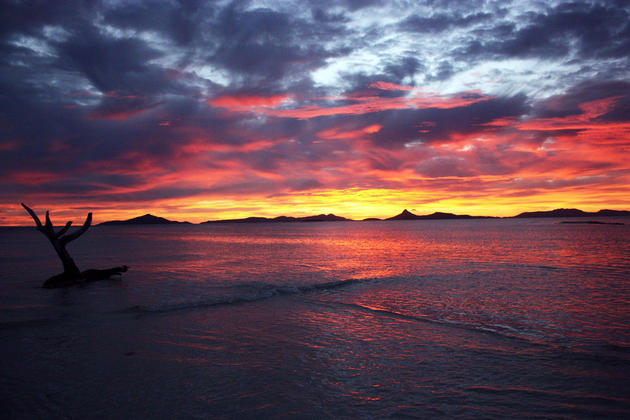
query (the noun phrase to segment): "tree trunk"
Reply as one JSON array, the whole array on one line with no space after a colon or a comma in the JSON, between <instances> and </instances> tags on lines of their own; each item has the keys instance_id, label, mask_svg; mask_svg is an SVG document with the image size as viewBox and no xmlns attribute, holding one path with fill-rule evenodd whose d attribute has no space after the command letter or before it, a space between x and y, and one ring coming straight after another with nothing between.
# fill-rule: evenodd
<instances>
[{"instance_id":1,"label":"tree trunk","mask_svg":"<svg viewBox=\"0 0 630 420\"><path fill-rule=\"evenodd\" d=\"M56 252L60 259L61 259L65 275L72 276L77 276L80 274L80 270L66 249L66 244L56 239L51 242Z\"/></svg>"}]
</instances>

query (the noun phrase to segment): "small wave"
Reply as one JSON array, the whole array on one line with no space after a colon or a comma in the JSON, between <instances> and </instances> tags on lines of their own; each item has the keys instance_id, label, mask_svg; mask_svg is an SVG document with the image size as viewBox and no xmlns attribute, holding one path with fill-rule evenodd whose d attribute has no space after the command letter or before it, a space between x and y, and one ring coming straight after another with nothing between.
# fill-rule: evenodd
<instances>
[{"instance_id":1,"label":"small wave","mask_svg":"<svg viewBox=\"0 0 630 420\"><path fill-rule=\"evenodd\" d=\"M583 343L573 343L570 347L553 339L558 335L550 335L546 333L529 329L521 329L509 325L494 323L470 322L463 320L456 320L442 317L438 314L408 314L389 309L368 306L363 304L330 300L317 300L310 303L319 305L345 307L370 313L411 322L419 322L435 324L458 329L493 335L536 347L540 346L554 349L553 354L561 358L571 357L592 360L613 365L627 363L630 346L625 343L605 343L602 350L601 345L594 348Z\"/></svg>"},{"instance_id":2,"label":"small wave","mask_svg":"<svg viewBox=\"0 0 630 420\"><path fill-rule=\"evenodd\" d=\"M158 313L200 308L206 308L218 306L244 304L271 298L275 296L303 294L326 290L332 290L360 283L365 283L373 279L349 279L344 280L321 283L305 286L279 286L262 283L248 283L237 285L234 287L239 293L185 301L152 305L137 305L117 312L148 313Z\"/></svg>"},{"instance_id":3,"label":"small wave","mask_svg":"<svg viewBox=\"0 0 630 420\"><path fill-rule=\"evenodd\" d=\"M492 334L511 339L522 341L531 344L541 344L536 340L536 336L526 334L514 328L496 324L484 325L477 324L444 318L437 318L429 315L419 314L410 315L387 309L371 307L355 303L332 301L317 301L318 304L343 306L389 317L404 320L430 323L457 328Z\"/></svg>"}]
</instances>

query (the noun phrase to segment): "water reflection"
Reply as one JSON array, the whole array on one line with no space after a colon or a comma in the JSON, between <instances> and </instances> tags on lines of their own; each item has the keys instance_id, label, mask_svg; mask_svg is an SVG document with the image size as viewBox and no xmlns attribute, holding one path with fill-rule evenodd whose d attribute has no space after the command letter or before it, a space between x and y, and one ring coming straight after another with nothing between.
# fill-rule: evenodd
<instances>
[{"instance_id":1,"label":"water reflection","mask_svg":"<svg viewBox=\"0 0 630 420\"><path fill-rule=\"evenodd\" d=\"M131 259L140 262L143 270L168 270L173 262L177 262L176 269L191 272L222 273L226 278L242 267L242 274L268 279L280 273L320 273L327 278L357 278L398 276L434 273L456 273L489 270L502 266L508 269L522 269L527 276L531 270L573 269L576 273L602 270L613 276L630 269L630 246L628 226L559 225L554 223L529 225L520 221L506 220L445 221L358 223L249 224L140 228L106 232L113 235L124 233Z\"/></svg>"},{"instance_id":2,"label":"water reflection","mask_svg":"<svg viewBox=\"0 0 630 420\"><path fill-rule=\"evenodd\" d=\"M226 417L328 418L405 417L626 417L630 409L628 377L630 348L630 240L629 226L558 225L555 221L479 220L467 221L117 227L95 227L83 242L85 248L72 250L81 266L106 266L99 258L130 264L131 270L122 281L47 293L12 286L24 283L23 273L37 274L42 257L29 257L31 242L25 240L10 254L21 259L3 271L11 274L3 290L2 311L21 311L28 323L5 324L6 362L3 372L29 379L4 383L26 405L52 389L61 390L54 399L72 402L71 417L84 418L103 406L103 394L130 413L183 418ZM18 372L12 363L26 353L29 361ZM29 386L42 381L42 390ZM20 244L16 236L7 242Z\"/></svg>"},{"instance_id":3,"label":"water reflection","mask_svg":"<svg viewBox=\"0 0 630 420\"><path fill-rule=\"evenodd\" d=\"M71 249L81 266L103 266L102 258L133 266L124 285L132 285L124 298L141 306L173 308L239 301L249 301L279 294L301 293L307 290L319 292L317 299L342 302L401 315L425 318L481 328L503 334L573 346L576 339L603 341L622 346L629 344L630 286L626 280L630 272L630 225L563 225L554 220L458 220L361 223L310 223L119 227L96 227L91 235L86 235L83 249ZM362 286L348 289L329 288L327 284L360 278Z\"/></svg>"}]
</instances>

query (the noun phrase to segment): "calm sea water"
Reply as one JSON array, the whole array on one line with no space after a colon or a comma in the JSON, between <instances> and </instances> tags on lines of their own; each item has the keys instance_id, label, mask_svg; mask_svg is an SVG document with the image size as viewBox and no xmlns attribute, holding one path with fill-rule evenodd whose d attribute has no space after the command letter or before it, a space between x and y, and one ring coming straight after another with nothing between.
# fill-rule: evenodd
<instances>
[{"instance_id":1,"label":"calm sea water","mask_svg":"<svg viewBox=\"0 0 630 420\"><path fill-rule=\"evenodd\" d=\"M132 269L121 278L62 290L39 289L44 279L62 270L50 244L32 228L0 228L0 404L9 418L517 418L621 418L630 416L630 219L623 225L560 224L558 219L366 222L117 227L94 227L68 248L82 269L128 264Z\"/></svg>"}]
</instances>

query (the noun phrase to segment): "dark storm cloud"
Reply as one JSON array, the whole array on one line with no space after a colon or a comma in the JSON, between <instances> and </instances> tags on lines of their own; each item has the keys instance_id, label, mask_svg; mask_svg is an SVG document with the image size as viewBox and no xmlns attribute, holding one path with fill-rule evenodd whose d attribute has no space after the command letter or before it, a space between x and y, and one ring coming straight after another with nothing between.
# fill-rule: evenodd
<instances>
[{"instance_id":1,"label":"dark storm cloud","mask_svg":"<svg viewBox=\"0 0 630 420\"><path fill-rule=\"evenodd\" d=\"M326 23L346 23L349 19L342 13L332 13L328 12L320 7L313 7L311 10L312 17L315 22Z\"/></svg>"},{"instance_id":2,"label":"dark storm cloud","mask_svg":"<svg viewBox=\"0 0 630 420\"><path fill-rule=\"evenodd\" d=\"M3 90L0 105L0 116L11 122L11 129L3 133L21 143L16 153L27 157L19 165L8 162L3 169L30 168L69 173L86 162L109 159L113 156L137 145L134 134L139 129L121 121L129 117L140 114L160 103L164 93L186 94L190 91L170 78L167 70L149 62L162 54L139 38L116 38L96 28L93 23L95 12L85 3L45 2L41 4L31 3L11 4L10 13L25 18L10 26L14 32L5 36L3 46L9 53L0 58L0 86ZM116 120L109 123L96 121L103 118ZM54 25L53 34L45 25ZM16 47L16 41L25 46Z\"/></svg>"},{"instance_id":3,"label":"dark storm cloud","mask_svg":"<svg viewBox=\"0 0 630 420\"><path fill-rule=\"evenodd\" d=\"M397 84L405 84L405 80L410 80L415 74L424 72L427 68L417 57L411 56L404 56L386 63L382 73L372 72L368 73L364 72L349 72L344 75L344 93L349 95L356 94L360 92L369 93L374 96L387 97L398 97L406 95L407 92L400 90L381 90L369 86L376 81L387 82Z\"/></svg>"},{"instance_id":4,"label":"dark storm cloud","mask_svg":"<svg viewBox=\"0 0 630 420\"><path fill-rule=\"evenodd\" d=\"M622 81L609 81L591 80L579 84L571 88L565 93L551 97L539 104L535 111L536 116L544 118L555 118L581 114L584 112L581 106L588 102L609 98L617 98L612 108L598 118L603 120L612 121L630 121L630 113L628 109L630 101L630 82Z\"/></svg>"},{"instance_id":5,"label":"dark storm cloud","mask_svg":"<svg viewBox=\"0 0 630 420\"><path fill-rule=\"evenodd\" d=\"M464 27L484 22L490 20L493 14L480 12L467 15L446 14L446 13L435 14L429 17L414 15L407 18L400 25L400 29L407 31L421 33L439 32L458 27Z\"/></svg>"},{"instance_id":6,"label":"dark storm cloud","mask_svg":"<svg viewBox=\"0 0 630 420\"><path fill-rule=\"evenodd\" d=\"M348 47L338 47L330 50L322 46L328 40L347 35L347 29L334 20L326 22L312 22L303 20L288 14L267 9L244 10L234 4L219 13L215 27L211 29L218 47L206 58L212 63L242 75L252 76L265 79L268 83L279 79L291 72L299 72L307 69L311 70L324 64L326 58L334 57L349 52Z\"/></svg>"},{"instance_id":7,"label":"dark storm cloud","mask_svg":"<svg viewBox=\"0 0 630 420\"><path fill-rule=\"evenodd\" d=\"M375 80L399 84L403 80L386 73L373 73L369 74L362 72L352 72L344 75L343 81L344 81L343 85L345 88L343 93L350 97L359 94L368 94L373 96L386 97L400 97L406 95L406 91L394 90L381 90L370 86ZM337 105L348 105L354 102L350 98L347 100L341 100L337 101Z\"/></svg>"},{"instance_id":8,"label":"dark storm cloud","mask_svg":"<svg viewBox=\"0 0 630 420\"><path fill-rule=\"evenodd\" d=\"M434 10L444 10L455 11L460 13L477 11L490 4L498 2L494 2L486 0L468 0L463 2L460 0L422 0L418 2L424 6L427 6ZM498 4L508 6L513 0L506 0L504 1L499 1Z\"/></svg>"},{"instance_id":9,"label":"dark storm cloud","mask_svg":"<svg viewBox=\"0 0 630 420\"><path fill-rule=\"evenodd\" d=\"M199 0L187 0L174 2L160 1L145 1L138 3L124 4L108 11L105 15L105 22L120 28L135 30L151 30L159 32L171 39L181 46L187 46L196 42L201 38L205 23L212 24L211 19L215 16L217 9L212 3Z\"/></svg>"},{"instance_id":10,"label":"dark storm cloud","mask_svg":"<svg viewBox=\"0 0 630 420\"><path fill-rule=\"evenodd\" d=\"M337 55L344 50L328 51L320 45L346 33L344 15L326 12L320 8L312 8L312 21L295 17L295 14L263 8L251 9L249 2L234 2L221 9L205 2L193 1L177 3L163 2L133 4L114 8L107 13L105 21L117 27L134 30L153 30L176 42L184 53L181 59L185 62L199 60L236 73L246 78L262 78L268 83L281 78L289 72L306 68L311 69L322 64L325 58Z\"/></svg>"},{"instance_id":11,"label":"dark storm cloud","mask_svg":"<svg viewBox=\"0 0 630 420\"><path fill-rule=\"evenodd\" d=\"M230 134L229 128L237 122L229 118L219 117L205 104L183 99L160 104L143 113L135 114L122 118L120 108L108 109L102 104L88 113L75 109L65 109L59 106L25 103L9 118L15 126L10 133L19 139L29 139L21 142L18 149L10 152L15 158L8 159L1 171L48 171L72 177L92 173L101 173L101 183L110 184L108 172L113 169L121 171L137 171L142 165L149 164L155 169L174 170L181 163L174 160L180 148L190 142L192 137L202 137L221 132L226 134L217 138L213 137L213 142L244 143L251 140L242 135ZM136 178L128 178L129 186L134 185ZM118 116L122 119L98 119Z\"/></svg>"},{"instance_id":12,"label":"dark storm cloud","mask_svg":"<svg viewBox=\"0 0 630 420\"><path fill-rule=\"evenodd\" d=\"M383 125L382 129L372 136L372 141L381 147L390 148L400 147L406 143L416 141L421 141L427 143L438 141L446 141L454 134L467 134L485 131L484 124L506 117L518 117L527 113L529 109L525 95L519 95L509 98L495 98L460 107L448 109L441 109L433 108L414 110L412 109L385 111L369 119Z\"/></svg>"},{"instance_id":13,"label":"dark storm cloud","mask_svg":"<svg viewBox=\"0 0 630 420\"><path fill-rule=\"evenodd\" d=\"M122 119L134 116L147 110L155 106L156 103L141 97L135 95L119 97L112 95L113 96L102 100L101 104L88 114L89 118Z\"/></svg>"},{"instance_id":14,"label":"dark storm cloud","mask_svg":"<svg viewBox=\"0 0 630 420\"><path fill-rule=\"evenodd\" d=\"M336 7L340 7L349 11L355 11L374 6L382 4L382 0L308 0L308 3L312 5L312 7L317 8L321 8L325 10Z\"/></svg>"},{"instance_id":15,"label":"dark storm cloud","mask_svg":"<svg viewBox=\"0 0 630 420\"><path fill-rule=\"evenodd\" d=\"M85 20L93 18L99 6L99 2L76 0L70 0L61 2L42 0L20 1L1 0L0 5L0 39L6 40L17 34L28 35L40 35L44 25L61 25L65 27L71 27L83 24Z\"/></svg>"},{"instance_id":16,"label":"dark storm cloud","mask_svg":"<svg viewBox=\"0 0 630 420\"><path fill-rule=\"evenodd\" d=\"M397 83L402 83L403 79L407 77L411 77L418 72L423 72L427 67L417 58L413 56L405 56L396 61L388 63L385 68L385 73L391 76L392 80L390 81Z\"/></svg>"},{"instance_id":17,"label":"dark storm cloud","mask_svg":"<svg viewBox=\"0 0 630 420\"><path fill-rule=\"evenodd\" d=\"M560 3L544 12L529 12L521 15L517 21L522 26L516 26L511 22L501 21L491 26L479 29L476 33L476 37L465 48L457 50L459 58L474 57L478 59L482 57L536 57L547 58L565 56L574 50L581 58L626 57L630 46L630 13L627 8L617 4L593 4L589 2Z\"/></svg>"},{"instance_id":18,"label":"dark storm cloud","mask_svg":"<svg viewBox=\"0 0 630 420\"><path fill-rule=\"evenodd\" d=\"M447 61L441 61L438 66L435 73L427 75L426 80L429 81L433 81L435 80L442 81L446 80L452 76L455 72L453 67L451 63Z\"/></svg>"},{"instance_id":19,"label":"dark storm cloud","mask_svg":"<svg viewBox=\"0 0 630 420\"><path fill-rule=\"evenodd\" d=\"M615 122L630 122L630 94L626 94L626 95L618 99L614 105L613 109L598 117L597 119L602 121Z\"/></svg>"},{"instance_id":20,"label":"dark storm cloud","mask_svg":"<svg viewBox=\"0 0 630 420\"><path fill-rule=\"evenodd\" d=\"M79 71L89 82L101 92L105 93L118 91L127 94L133 93L152 94L162 91L170 84L165 70L155 65L148 64L151 60L161 57L160 53L141 40L124 38L116 39L105 35L93 28L88 27L76 32L68 41L58 43L57 48L59 54L58 65L61 69Z\"/></svg>"}]
</instances>

